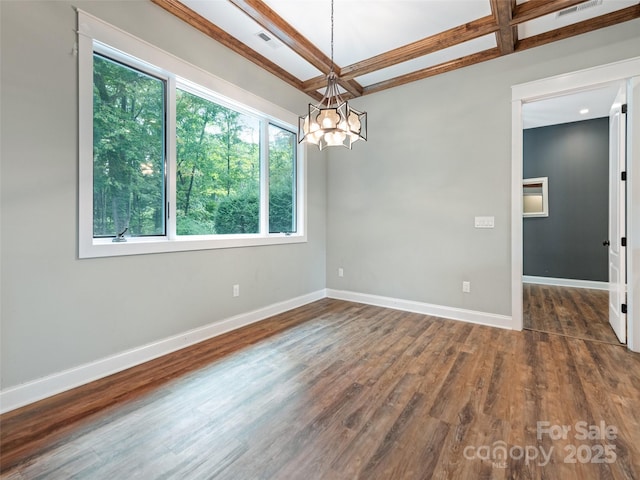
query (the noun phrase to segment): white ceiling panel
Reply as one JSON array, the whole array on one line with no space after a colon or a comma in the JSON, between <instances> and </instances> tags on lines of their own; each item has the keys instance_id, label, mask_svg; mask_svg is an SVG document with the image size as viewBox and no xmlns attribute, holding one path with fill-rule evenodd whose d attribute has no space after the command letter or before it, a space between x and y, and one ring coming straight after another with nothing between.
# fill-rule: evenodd
<instances>
[{"instance_id":1,"label":"white ceiling panel","mask_svg":"<svg viewBox=\"0 0 640 480\"><path fill-rule=\"evenodd\" d=\"M639 4L637 0L589 0L581 4L526 22L518 26L518 34L519 38L526 38L574 24L598 16L610 13L631 6Z\"/></svg>"},{"instance_id":2,"label":"white ceiling panel","mask_svg":"<svg viewBox=\"0 0 640 480\"><path fill-rule=\"evenodd\" d=\"M246 15L235 6L226 0L181 0L184 4L263 56L278 65L298 78L313 78L323 73L302 58L287 46L283 44L272 35L273 43L265 41L257 35L262 32L267 33L264 28Z\"/></svg>"}]
</instances>

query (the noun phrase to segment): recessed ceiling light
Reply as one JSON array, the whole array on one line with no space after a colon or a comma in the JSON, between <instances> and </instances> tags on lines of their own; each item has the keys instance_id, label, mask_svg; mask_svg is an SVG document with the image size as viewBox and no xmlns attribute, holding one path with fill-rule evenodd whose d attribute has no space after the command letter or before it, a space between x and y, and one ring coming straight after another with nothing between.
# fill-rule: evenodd
<instances>
[{"instance_id":1,"label":"recessed ceiling light","mask_svg":"<svg viewBox=\"0 0 640 480\"><path fill-rule=\"evenodd\" d=\"M588 113L589 113L589 109L588 108L584 108L579 111L580 114L584 115Z\"/></svg>"}]
</instances>

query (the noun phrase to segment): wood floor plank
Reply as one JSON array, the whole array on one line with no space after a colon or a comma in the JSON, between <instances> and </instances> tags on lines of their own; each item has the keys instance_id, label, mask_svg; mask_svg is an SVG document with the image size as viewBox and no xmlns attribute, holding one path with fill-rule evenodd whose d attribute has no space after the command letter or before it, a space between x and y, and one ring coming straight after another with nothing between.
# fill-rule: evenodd
<instances>
[{"instance_id":1,"label":"wood floor plank","mask_svg":"<svg viewBox=\"0 0 640 480\"><path fill-rule=\"evenodd\" d=\"M603 479L640 479L640 357L617 345L571 337L536 331L515 332L336 300L324 299L0 416L0 478L17 480L42 478L247 479L456 479L558 478ZM582 309L583 320L565 322L566 328L583 327L594 318L595 304L579 292L565 296L528 294L533 311L548 313L552 325L572 307ZM618 428L615 440L577 438L577 421L589 426L605 423ZM616 461L595 463L586 458L608 444L615 447ZM572 429L563 439L539 431L539 421ZM571 448L582 453L581 460L569 464ZM538 458L526 458L523 452L535 452ZM540 448L550 454L543 464ZM506 456L493 455L503 446Z\"/></svg>"},{"instance_id":2,"label":"wood floor plank","mask_svg":"<svg viewBox=\"0 0 640 480\"><path fill-rule=\"evenodd\" d=\"M595 340L615 344L620 344L608 321L609 299L608 291L591 289L577 288L523 283L523 320L524 328L552 333L562 334L571 337Z\"/></svg>"}]
</instances>

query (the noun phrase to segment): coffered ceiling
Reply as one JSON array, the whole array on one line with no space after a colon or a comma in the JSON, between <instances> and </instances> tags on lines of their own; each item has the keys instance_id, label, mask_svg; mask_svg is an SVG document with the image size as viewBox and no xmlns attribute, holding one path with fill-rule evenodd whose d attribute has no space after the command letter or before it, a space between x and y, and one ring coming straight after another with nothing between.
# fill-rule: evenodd
<instances>
[{"instance_id":1,"label":"coffered ceiling","mask_svg":"<svg viewBox=\"0 0 640 480\"><path fill-rule=\"evenodd\" d=\"M627 21L640 17L640 0L335 0L334 15L334 68L345 98L362 96L431 76L457 69ZM331 8L330 0L150 0L174 15L302 91L319 99L326 84L326 76L331 68Z\"/></svg>"}]
</instances>

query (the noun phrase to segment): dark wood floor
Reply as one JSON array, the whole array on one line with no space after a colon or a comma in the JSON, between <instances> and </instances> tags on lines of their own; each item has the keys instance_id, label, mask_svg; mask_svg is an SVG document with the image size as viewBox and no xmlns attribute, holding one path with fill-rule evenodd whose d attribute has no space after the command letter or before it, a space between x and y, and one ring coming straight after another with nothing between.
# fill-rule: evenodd
<instances>
[{"instance_id":1,"label":"dark wood floor","mask_svg":"<svg viewBox=\"0 0 640 480\"><path fill-rule=\"evenodd\" d=\"M577 338L588 339L616 344L620 343L608 321L609 309L609 292L604 290L564 287L523 283L523 328L565 335Z\"/></svg>"},{"instance_id":2,"label":"dark wood floor","mask_svg":"<svg viewBox=\"0 0 640 480\"><path fill-rule=\"evenodd\" d=\"M454 479L507 478L564 479L640 479L640 357L619 346L532 331L515 332L335 300L325 299L1 416L2 478L171 479L391 479L396 480L442 478ZM616 429L615 438L581 439L575 423L598 426L603 423ZM571 426L566 438L555 439L538 429L538 422ZM507 457L500 456L498 446L507 446ZM550 456L545 463L540 449Z\"/></svg>"}]
</instances>

